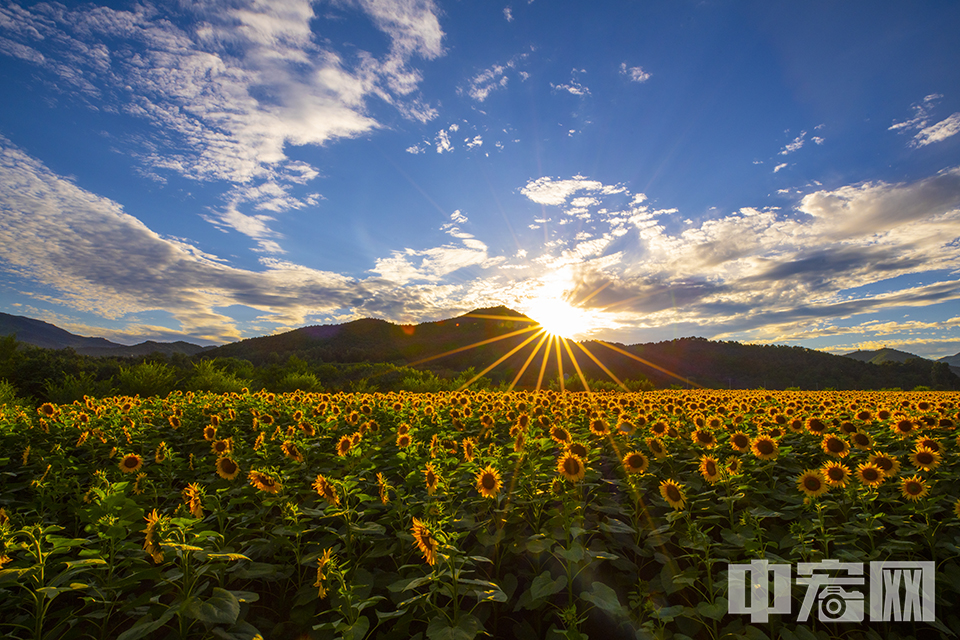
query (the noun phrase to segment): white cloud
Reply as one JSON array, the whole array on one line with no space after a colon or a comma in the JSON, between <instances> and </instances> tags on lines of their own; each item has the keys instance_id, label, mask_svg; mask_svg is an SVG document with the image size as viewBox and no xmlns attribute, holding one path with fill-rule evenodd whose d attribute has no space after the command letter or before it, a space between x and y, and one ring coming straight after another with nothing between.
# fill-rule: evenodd
<instances>
[{"instance_id":1,"label":"white cloud","mask_svg":"<svg viewBox=\"0 0 960 640\"><path fill-rule=\"evenodd\" d=\"M941 141L954 135L960 132L960 112L957 112L945 119L933 125L924 128L917 133L914 138L914 146L925 146L932 143Z\"/></svg>"},{"instance_id":2,"label":"white cloud","mask_svg":"<svg viewBox=\"0 0 960 640\"><path fill-rule=\"evenodd\" d=\"M472 149L476 147L482 146L483 143L482 136L478 135L472 139L466 138L464 141L468 149Z\"/></svg>"},{"instance_id":3,"label":"white cloud","mask_svg":"<svg viewBox=\"0 0 960 640\"><path fill-rule=\"evenodd\" d=\"M571 179L565 180L559 180L548 177L544 177L530 182L521 189L521 193L531 200L540 204L549 205L563 205L569 197L579 191L590 191L595 192L600 191L605 187L601 182L590 180L578 175Z\"/></svg>"},{"instance_id":4,"label":"white cloud","mask_svg":"<svg viewBox=\"0 0 960 640\"><path fill-rule=\"evenodd\" d=\"M435 137L436 149L437 153L452 152L453 148L447 130L440 130Z\"/></svg>"},{"instance_id":5,"label":"white cloud","mask_svg":"<svg viewBox=\"0 0 960 640\"><path fill-rule=\"evenodd\" d=\"M513 22L514 18L512 14L512 9L508 6L503 9L503 14L507 22Z\"/></svg>"},{"instance_id":6,"label":"white cloud","mask_svg":"<svg viewBox=\"0 0 960 640\"><path fill-rule=\"evenodd\" d=\"M805 137L807 132L803 130L800 135L795 138L792 142L787 144L779 153L779 155L786 155L795 151L799 150L803 146Z\"/></svg>"},{"instance_id":7,"label":"white cloud","mask_svg":"<svg viewBox=\"0 0 960 640\"><path fill-rule=\"evenodd\" d=\"M649 72L644 71L642 67L628 67L626 61L620 64L620 74L628 77L631 81L641 83L646 82L651 76Z\"/></svg>"},{"instance_id":8,"label":"white cloud","mask_svg":"<svg viewBox=\"0 0 960 640\"><path fill-rule=\"evenodd\" d=\"M135 5L128 11L87 5L68 7L40 4L26 8L11 6L0 8L0 52L28 60L57 77L59 88L94 107L110 111L118 102L126 115L145 120L155 126L152 138L120 140L120 148L140 159L148 168L145 173L161 179L168 170L194 180L230 182L246 186L260 182L266 188L283 181L301 185L317 177L318 171L305 163L288 160L286 146L318 145L365 134L381 126L369 113L368 102L374 99L396 107L402 115L424 122L436 116L436 110L414 93L421 77L410 65L415 58L432 59L442 55L442 34L433 0L354 0L336 7L348 12L360 9L389 40L389 51L378 58L366 52L350 50L351 60L332 48L326 34L313 31L319 19L310 0L239 0L226 6L215 0L202 0L194 3ZM261 208L277 212L300 204L294 199L280 196ZM251 225L236 212L219 218L220 224L240 230ZM182 27L184 17L201 25L192 31Z\"/></svg>"},{"instance_id":9,"label":"white cloud","mask_svg":"<svg viewBox=\"0 0 960 640\"><path fill-rule=\"evenodd\" d=\"M413 145L406 148L405 151L414 155L424 153L427 151L423 146L419 145Z\"/></svg>"},{"instance_id":10,"label":"white cloud","mask_svg":"<svg viewBox=\"0 0 960 640\"><path fill-rule=\"evenodd\" d=\"M783 163L776 165L773 171L774 173L778 173L781 170L788 166L788 163Z\"/></svg>"}]
</instances>

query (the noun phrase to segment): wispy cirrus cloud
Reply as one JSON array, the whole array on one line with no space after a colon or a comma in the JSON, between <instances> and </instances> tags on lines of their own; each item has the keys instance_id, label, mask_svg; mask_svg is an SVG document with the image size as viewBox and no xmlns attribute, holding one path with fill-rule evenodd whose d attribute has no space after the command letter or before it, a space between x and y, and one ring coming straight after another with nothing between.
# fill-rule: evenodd
<instances>
[{"instance_id":1,"label":"wispy cirrus cloud","mask_svg":"<svg viewBox=\"0 0 960 640\"><path fill-rule=\"evenodd\" d=\"M930 124L931 112L939 100L944 97L940 94L929 94L919 103L912 105L913 117L907 120L896 122L887 129L901 132L916 131L910 143L911 147L921 147L941 141L960 133L960 112L955 113L940 121Z\"/></svg>"},{"instance_id":2,"label":"wispy cirrus cloud","mask_svg":"<svg viewBox=\"0 0 960 640\"><path fill-rule=\"evenodd\" d=\"M146 173L161 180L171 172L193 180L229 182L248 190L285 190L284 183L301 185L319 175L313 167L287 157L286 146L318 145L362 135L382 126L370 113L371 100L394 106L404 116L424 122L437 115L415 92L421 76L411 64L414 59L431 59L442 55L442 34L433 0L400 3L366 0L334 3L342 11L361 11L390 39L387 51L378 55L362 51L345 53L335 50L315 27L319 18L310 0L293 0L224 2L209 0L180 5L135 5L129 10L83 5L69 8L58 5L8 6L0 8L0 53L17 57L52 73L64 94L86 102L93 108L116 110L151 123L155 131L149 140L132 138L124 141L126 151L141 159ZM212 211L208 219L251 236L263 251L276 251L280 245L263 243L270 216L245 214L237 208L245 202L276 213L303 205L304 200L285 194L261 200L251 192L239 198L235 189L223 211ZM193 27L180 26L185 15L195 23Z\"/></svg>"}]
</instances>

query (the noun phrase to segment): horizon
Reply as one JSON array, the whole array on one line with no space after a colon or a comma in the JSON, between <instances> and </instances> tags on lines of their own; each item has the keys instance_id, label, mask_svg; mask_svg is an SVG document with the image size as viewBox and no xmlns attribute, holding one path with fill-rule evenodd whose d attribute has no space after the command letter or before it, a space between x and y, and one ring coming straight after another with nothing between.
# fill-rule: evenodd
<instances>
[{"instance_id":1,"label":"horizon","mask_svg":"<svg viewBox=\"0 0 960 640\"><path fill-rule=\"evenodd\" d=\"M933 359L955 355L960 344L960 78L960 4L882 5L859 0L839 5L824 0L785 7L752 2L603 3L598 6L537 1L488 3L277 0L271 3L212 0L173 6L115 0L109 3L10 3L0 7L0 88L13 99L0 104L0 310L120 344L183 340L204 346L368 317L404 324L438 321L484 307L507 306L578 339L640 344L691 336L717 341L798 346L838 354L890 348Z\"/></svg>"},{"instance_id":2,"label":"horizon","mask_svg":"<svg viewBox=\"0 0 960 640\"><path fill-rule=\"evenodd\" d=\"M206 349L210 349L231 344L245 340L269 337L292 331L318 326L333 326L329 324L315 324L289 329L279 333L251 336L236 341L217 344L203 345L191 343ZM624 346L640 346L644 344L655 344L661 342L666 342L688 340L707 340L711 342L739 342L734 340L714 340L695 335L688 335L661 341L652 341L645 343L620 343ZM468 318L475 313L499 309L510 311L532 320L521 313L507 307L485 307L478 308L459 316L424 322L447 322L462 318ZM890 347L882 346L875 349L835 353L822 350L816 350L832 355L845 356L852 355L858 352L876 352L886 350L901 352L905 351ZM372 320L384 322L400 327L407 326L414 326L421 323L407 324L393 322L382 318L366 317L347 321L341 324L366 320ZM170 344L176 342L190 342L181 339L177 340L156 341L148 339L133 343L113 343L123 347L137 346L146 342L157 342L161 344ZM790 345L778 345L774 343L744 343L759 346L792 346ZM576 342L586 343L597 339L588 337L581 339L568 339ZM957 353L940 357L939 359L951 358L960 354L960 344L957 344ZM104 339L101 335L79 336L78 337L90 339ZM924 357L909 352L904 352L918 357ZM63 329L52 323L48 323L57 328ZM27 318L31 320L40 320L35 318ZM937 358L925 358L932 360L937 360Z\"/></svg>"}]
</instances>

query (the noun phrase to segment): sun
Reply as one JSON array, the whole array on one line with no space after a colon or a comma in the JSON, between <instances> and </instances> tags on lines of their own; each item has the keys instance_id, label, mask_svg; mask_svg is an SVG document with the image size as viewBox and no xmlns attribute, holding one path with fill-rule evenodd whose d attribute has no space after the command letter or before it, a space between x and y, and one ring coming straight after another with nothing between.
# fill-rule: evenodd
<instances>
[{"instance_id":1,"label":"sun","mask_svg":"<svg viewBox=\"0 0 960 640\"><path fill-rule=\"evenodd\" d=\"M566 338L582 337L597 328L598 318L588 310L572 306L562 298L542 297L528 300L523 306L523 312L538 323L548 335Z\"/></svg>"}]
</instances>

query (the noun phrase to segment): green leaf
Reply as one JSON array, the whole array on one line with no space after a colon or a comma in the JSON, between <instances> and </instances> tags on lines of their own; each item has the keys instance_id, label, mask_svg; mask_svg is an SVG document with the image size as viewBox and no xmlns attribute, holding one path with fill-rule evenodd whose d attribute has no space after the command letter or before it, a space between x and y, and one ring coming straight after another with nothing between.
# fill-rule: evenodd
<instances>
[{"instance_id":1,"label":"green leaf","mask_svg":"<svg viewBox=\"0 0 960 640\"><path fill-rule=\"evenodd\" d=\"M364 616L360 616L353 625L346 626L339 629L343 640L361 640L365 637L370 625L370 619Z\"/></svg>"},{"instance_id":2,"label":"green leaf","mask_svg":"<svg viewBox=\"0 0 960 640\"><path fill-rule=\"evenodd\" d=\"M226 630L221 627L216 627L211 630L213 634L226 640L263 640L263 636L256 627L245 621L240 621Z\"/></svg>"},{"instance_id":3,"label":"green leaf","mask_svg":"<svg viewBox=\"0 0 960 640\"><path fill-rule=\"evenodd\" d=\"M672 621L683 613L685 608L683 605L675 605L668 607L663 607L658 609L653 612L653 616L663 622L668 623Z\"/></svg>"},{"instance_id":4,"label":"green leaf","mask_svg":"<svg viewBox=\"0 0 960 640\"><path fill-rule=\"evenodd\" d=\"M622 611L622 606L615 591L611 587L601 582L597 581L592 584L590 592L581 593L581 599L591 603L603 610L612 613L618 613Z\"/></svg>"},{"instance_id":5,"label":"green leaf","mask_svg":"<svg viewBox=\"0 0 960 640\"><path fill-rule=\"evenodd\" d=\"M211 597L203 601L198 598L192 598L184 605L184 614L200 621L213 624L232 624L236 622L240 612L240 604L238 600L231 592L215 586Z\"/></svg>"},{"instance_id":6,"label":"green leaf","mask_svg":"<svg viewBox=\"0 0 960 640\"><path fill-rule=\"evenodd\" d=\"M163 626L176 614L178 607L170 607L155 621L150 614L141 619L129 629L122 633L116 640L138 640L144 637Z\"/></svg>"},{"instance_id":7,"label":"green leaf","mask_svg":"<svg viewBox=\"0 0 960 640\"><path fill-rule=\"evenodd\" d=\"M549 571L545 571L535 578L529 591L531 600L536 600L548 597L562 590L566 585L566 577L562 576L554 580L551 576Z\"/></svg>"},{"instance_id":8,"label":"green leaf","mask_svg":"<svg viewBox=\"0 0 960 640\"><path fill-rule=\"evenodd\" d=\"M705 602L700 602L697 606L697 611L701 616L715 620L721 620L725 614L726 616L729 606L728 601L724 598L720 597L712 605Z\"/></svg>"},{"instance_id":9,"label":"green leaf","mask_svg":"<svg viewBox=\"0 0 960 640\"><path fill-rule=\"evenodd\" d=\"M600 523L599 528L604 531L615 533L636 534L636 530L632 527L615 518L609 518L604 522Z\"/></svg>"},{"instance_id":10,"label":"green leaf","mask_svg":"<svg viewBox=\"0 0 960 640\"><path fill-rule=\"evenodd\" d=\"M472 640L482 628L480 621L472 615L466 614L461 617L456 626L450 626L449 622L442 616L432 619L428 626L426 633L427 637L431 640Z\"/></svg>"},{"instance_id":11,"label":"green leaf","mask_svg":"<svg viewBox=\"0 0 960 640\"><path fill-rule=\"evenodd\" d=\"M66 561L67 569L72 569L78 567L97 565L104 565L108 563L101 558L89 558L87 559L78 560L70 561Z\"/></svg>"}]
</instances>

